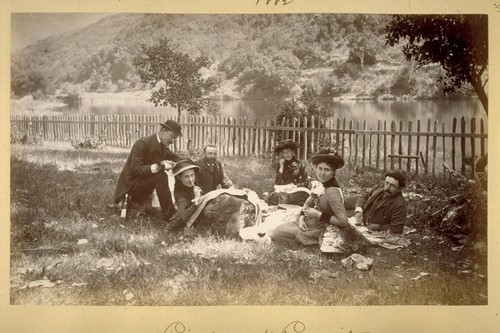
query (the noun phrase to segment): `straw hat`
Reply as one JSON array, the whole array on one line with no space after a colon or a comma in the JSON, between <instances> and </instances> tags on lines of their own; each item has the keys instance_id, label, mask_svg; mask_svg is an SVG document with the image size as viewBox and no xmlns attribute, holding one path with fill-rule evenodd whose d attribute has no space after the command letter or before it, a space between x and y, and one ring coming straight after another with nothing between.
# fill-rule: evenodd
<instances>
[{"instance_id":1,"label":"straw hat","mask_svg":"<svg viewBox=\"0 0 500 333\"><path fill-rule=\"evenodd\" d=\"M192 169L196 170L194 171L199 171L200 168L191 160L187 158L183 158L176 162L176 163L173 168L173 172L174 176L176 176L187 170Z\"/></svg>"}]
</instances>

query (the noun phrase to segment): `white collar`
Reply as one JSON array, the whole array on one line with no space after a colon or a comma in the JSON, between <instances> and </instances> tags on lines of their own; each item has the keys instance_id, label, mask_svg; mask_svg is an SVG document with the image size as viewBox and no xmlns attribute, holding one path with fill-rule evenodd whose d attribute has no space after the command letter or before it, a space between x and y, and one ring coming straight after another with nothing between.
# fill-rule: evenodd
<instances>
[{"instance_id":1,"label":"white collar","mask_svg":"<svg viewBox=\"0 0 500 333\"><path fill-rule=\"evenodd\" d=\"M156 135L158 142L159 143L161 144L161 139L160 141L159 135L157 132Z\"/></svg>"}]
</instances>

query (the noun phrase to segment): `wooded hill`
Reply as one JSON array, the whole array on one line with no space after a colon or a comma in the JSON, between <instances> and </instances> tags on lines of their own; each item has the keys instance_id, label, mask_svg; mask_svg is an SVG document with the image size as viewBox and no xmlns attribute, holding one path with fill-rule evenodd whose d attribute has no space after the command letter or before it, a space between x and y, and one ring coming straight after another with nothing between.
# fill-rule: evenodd
<instances>
[{"instance_id":1,"label":"wooded hill","mask_svg":"<svg viewBox=\"0 0 500 333\"><path fill-rule=\"evenodd\" d=\"M195 57L208 56L212 63L206 74L214 77L219 87L215 95L224 98L278 98L297 95L308 85L314 87L321 96L327 98L346 96L362 98L409 96L420 98L443 97L442 86L438 79L443 71L437 66L428 66L415 70L414 64L406 61L401 52L401 44L391 48L385 45L385 28L390 19L391 15L332 14L229 15L127 14L118 14L104 18L87 27L44 39L17 52L12 55L12 98L32 94L35 98L54 94L58 89L65 93L77 91L117 91L146 88L141 82L133 65L133 58L137 56L142 44L153 44L161 38L171 39L173 48Z\"/></svg>"}]
</instances>

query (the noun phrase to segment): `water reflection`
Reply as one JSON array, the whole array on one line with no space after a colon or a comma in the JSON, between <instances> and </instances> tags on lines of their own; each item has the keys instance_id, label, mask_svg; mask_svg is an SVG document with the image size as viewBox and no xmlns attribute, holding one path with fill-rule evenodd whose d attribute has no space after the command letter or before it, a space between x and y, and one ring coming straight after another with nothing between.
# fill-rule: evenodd
<instances>
[{"instance_id":1,"label":"water reflection","mask_svg":"<svg viewBox=\"0 0 500 333\"><path fill-rule=\"evenodd\" d=\"M436 120L440 123L444 122L447 129L452 127L452 119L465 117L467 124L472 117L476 117L478 125L482 118L487 128L487 117L479 101L475 99L468 100L439 100L415 101L321 101L322 105L329 110L331 110L334 117L346 118L347 121L351 120L362 123L366 120L368 128L376 129L378 120L387 122L396 121L397 124L402 120L406 128L409 121L413 121L415 129L417 120L421 121L422 130L426 127L427 119ZM84 103L78 108L63 108L57 110L66 113L115 114L158 114L177 115L177 110L171 107L157 107L146 101L139 101L132 103L125 102L121 104L117 101L107 104ZM225 117L232 117L263 118L276 116L277 112L275 105L272 101L260 100L237 100L233 101L220 101L221 109L219 115Z\"/></svg>"}]
</instances>

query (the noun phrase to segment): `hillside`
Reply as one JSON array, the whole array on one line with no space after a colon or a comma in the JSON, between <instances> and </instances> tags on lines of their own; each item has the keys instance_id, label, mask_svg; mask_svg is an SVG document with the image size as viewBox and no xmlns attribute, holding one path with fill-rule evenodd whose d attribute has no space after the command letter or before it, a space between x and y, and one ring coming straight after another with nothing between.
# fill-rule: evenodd
<instances>
[{"instance_id":1,"label":"hillside","mask_svg":"<svg viewBox=\"0 0 500 333\"><path fill-rule=\"evenodd\" d=\"M424 98L440 97L443 91L437 81L441 71L437 66L432 66L416 71L403 57L399 46L390 48L385 45L385 27L391 17L387 15L314 14L274 15L190 15L156 14L118 14L101 19L96 23L83 28L45 39L14 53L12 57L12 97L16 98L31 94L36 98L52 95L58 90L65 92L84 91L117 91L146 88L141 82L132 63L139 51L141 44L151 44L163 37L170 39L173 47L194 57L202 55L209 57L213 65L207 72L216 78L219 88L216 95L223 98L280 98L297 94L307 85L314 87L322 97L332 98L348 95L366 98L409 95Z\"/></svg>"}]
</instances>

